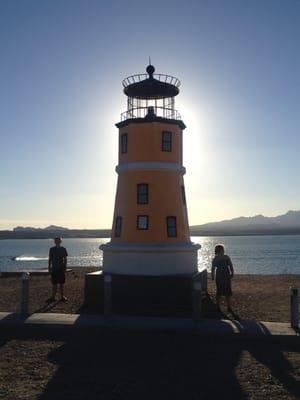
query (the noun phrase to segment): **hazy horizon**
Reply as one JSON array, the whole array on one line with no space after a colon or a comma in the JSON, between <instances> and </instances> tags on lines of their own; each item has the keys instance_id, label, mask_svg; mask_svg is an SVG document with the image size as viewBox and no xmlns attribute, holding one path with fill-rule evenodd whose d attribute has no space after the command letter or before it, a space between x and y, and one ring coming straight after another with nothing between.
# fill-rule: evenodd
<instances>
[{"instance_id":1,"label":"hazy horizon","mask_svg":"<svg viewBox=\"0 0 300 400\"><path fill-rule=\"evenodd\" d=\"M111 228L117 177L115 167L117 163L118 130L114 125L126 109L126 97L123 93L122 81L126 76L144 72L150 55L157 72L177 76L181 81L180 93L174 104L187 127L184 133L184 149L185 183L190 226L245 216L260 214L274 216L299 208L300 190L299 180L300 160L298 152L300 140L300 54L298 50L300 33L300 2L273 0L244 2L231 0L149 1L112 2L73 0L56 2L32 0L21 2L12 0L0 3L1 88L0 97L0 168L0 229L10 229L18 225L37 227L55 225L84 229L107 229Z\"/></svg>"},{"instance_id":2,"label":"hazy horizon","mask_svg":"<svg viewBox=\"0 0 300 400\"><path fill-rule=\"evenodd\" d=\"M89 230L100 229L107 230L111 229L111 225L110 227L95 227L91 228L86 226L66 226L58 224L50 223L47 224L43 226L39 225L18 224L11 227L10 228L2 229L0 230L7 230L5 229L11 230L14 228L18 227L22 227L39 228L44 229L50 226L57 226L61 228L61 227L69 229L80 229L84 230L85 229ZM190 224L190 226L193 226L204 225L208 223L222 222L227 220L231 220L231 218L229 219L217 220L205 222L200 224ZM262 215L265 217L278 217L284 215L289 212L300 212L300 210L287 210L285 213L277 215ZM233 217L233 219L236 218L247 217L245 218L250 218L263 214L254 214L256 215L244 216L246 215L240 216L242 215Z\"/></svg>"}]
</instances>

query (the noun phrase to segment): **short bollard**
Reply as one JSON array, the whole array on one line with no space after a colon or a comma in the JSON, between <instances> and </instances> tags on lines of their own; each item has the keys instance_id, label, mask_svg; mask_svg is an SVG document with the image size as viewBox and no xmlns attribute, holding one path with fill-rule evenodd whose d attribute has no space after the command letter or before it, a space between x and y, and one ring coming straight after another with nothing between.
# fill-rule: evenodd
<instances>
[{"instance_id":1,"label":"short bollard","mask_svg":"<svg viewBox=\"0 0 300 400\"><path fill-rule=\"evenodd\" d=\"M21 313L26 314L29 312L29 283L30 273L26 272L23 272L22 275L22 283L21 302Z\"/></svg>"},{"instance_id":2,"label":"short bollard","mask_svg":"<svg viewBox=\"0 0 300 400\"><path fill-rule=\"evenodd\" d=\"M299 328L299 308L298 289L296 288L292 288L291 286L290 291L290 311L291 323L291 327L296 330L300 329Z\"/></svg>"},{"instance_id":3,"label":"short bollard","mask_svg":"<svg viewBox=\"0 0 300 400\"><path fill-rule=\"evenodd\" d=\"M195 321L199 321L201 318L202 298L202 287L201 282L197 281L193 283L193 320Z\"/></svg>"},{"instance_id":4,"label":"short bollard","mask_svg":"<svg viewBox=\"0 0 300 400\"><path fill-rule=\"evenodd\" d=\"M111 315L112 311L112 279L111 275L104 275L104 315L107 316Z\"/></svg>"}]
</instances>

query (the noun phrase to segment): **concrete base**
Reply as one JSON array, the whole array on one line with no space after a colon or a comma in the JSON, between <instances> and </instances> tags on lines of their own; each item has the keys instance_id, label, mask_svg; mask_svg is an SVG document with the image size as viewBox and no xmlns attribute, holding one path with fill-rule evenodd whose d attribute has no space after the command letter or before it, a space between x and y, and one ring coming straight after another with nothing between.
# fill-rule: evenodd
<instances>
[{"instance_id":1,"label":"concrete base","mask_svg":"<svg viewBox=\"0 0 300 400\"><path fill-rule=\"evenodd\" d=\"M113 314L165 316L187 316L191 317L194 311L195 289L197 283L201 285L201 290L204 294L207 290L207 271L205 270L194 274L155 276L142 276L136 275L104 274L100 271L86 274L85 289L85 309L93 311L104 312L105 307L105 302L110 302L109 308ZM109 298L107 295L107 285L109 285ZM110 279L105 282L105 277L112 277Z\"/></svg>"},{"instance_id":2,"label":"concrete base","mask_svg":"<svg viewBox=\"0 0 300 400\"><path fill-rule=\"evenodd\" d=\"M128 243L110 242L99 246L103 253L103 269L104 273L124 275L155 276L195 274L198 270L198 251L201 246L192 242L180 243Z\"/></svg>"},{"instance_id":3,"label":"concrete base","mask_svg":"<svg viewBox=\"0 0 300 400\"><path fill-rule=\"evenodd\" d=\"M84 300L84 307L88 310L96 312L103 313L104 309L104 276L102 271L95 271L97 272L86 273L85 276Z\"/></svg>"},{"instance_id":4,"label":"concrete base","mask_svg":"<svg viewBox=\"0 0 300 400\"><path fill-rule=\"evenodd\" d=\"M113 316L109 318L99 315L75 314L37 313L31 315L0 312L0 322L1 332L6 334L9 338L22 337L28 338L32 336L36 339L37 335L43 338L49 338L53 339L53 335L61 335L63 340L66 335L71 334L77 331L94 330L98 329L100 331L109 329L124 332L131 330L135 332L169 332L178 333L195 334L218 338L218 340L231 338L236 342L237 338L249 340L249 339L269 341L281 341L285 345L290 344L299 345L299 332L291 328L289 323L266 322L246 320L203 319L197 323L193 322L191 318L174 318Z\"/></svg>"}]
</instances>

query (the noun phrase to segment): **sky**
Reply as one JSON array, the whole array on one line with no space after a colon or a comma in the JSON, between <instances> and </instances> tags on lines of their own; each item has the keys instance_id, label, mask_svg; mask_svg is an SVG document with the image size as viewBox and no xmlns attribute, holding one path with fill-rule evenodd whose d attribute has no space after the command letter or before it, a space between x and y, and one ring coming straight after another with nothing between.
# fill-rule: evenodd
<instances>
[{"instance_id":1,"label":"sky","mask_svg":"<svg viewBox=\"0 0 300 400\"><path fill-rule=\"evenodd\" d=\"M190 224L194 225L236 217L260 214L271 216L282 214L291 209L300 209L300 72L300 0L212 0L160 1L40 0L1 0L0 8L0 229L10 229L18 225L41 227L53 224L75 228L111 228L117 178L115 167L117 163L118 131L115 126L127 105L121 82L126 76L144 72L150 56L157 73L169 74L180 78L181 90L175 105L187 127L184 132L184 165L186 169L185 182Z\"/></svg>"}]
</instances>

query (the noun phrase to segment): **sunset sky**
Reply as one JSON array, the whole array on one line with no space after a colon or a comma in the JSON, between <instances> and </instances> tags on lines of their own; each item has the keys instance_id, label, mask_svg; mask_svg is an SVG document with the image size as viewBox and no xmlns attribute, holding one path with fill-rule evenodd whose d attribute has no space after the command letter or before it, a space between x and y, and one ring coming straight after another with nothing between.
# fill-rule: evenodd
<instances>
[{"instance_id":1,"label":"sunset sky","mask_svg":"<svg viewBox=\"0 0 300 400\"><path fill-rule=\"evenodd\" d=\"M270 216L281 214L290 209L300 209L300 50L300 0L284 0L131 1L61 0L2 0L0 4L0 169L0 229L9 229L18 225L41 227L51 224L77 228L107 228L111 226L117 176L114 170L117 162L117 129L114 125L126 109L126 98L122 90L122 79L129 75L144 72L150 55L157 72L177 76L181 81L181 90L175 104L187 127L184 133L184 164L187 170L185 179L190 225L246 215L264 214Z\"/></svg>"}]
</instances>

